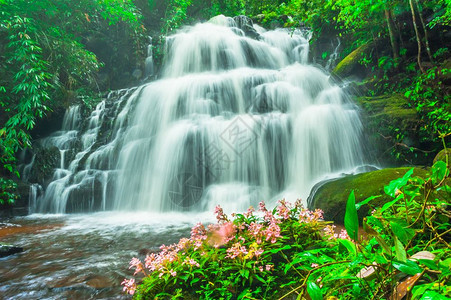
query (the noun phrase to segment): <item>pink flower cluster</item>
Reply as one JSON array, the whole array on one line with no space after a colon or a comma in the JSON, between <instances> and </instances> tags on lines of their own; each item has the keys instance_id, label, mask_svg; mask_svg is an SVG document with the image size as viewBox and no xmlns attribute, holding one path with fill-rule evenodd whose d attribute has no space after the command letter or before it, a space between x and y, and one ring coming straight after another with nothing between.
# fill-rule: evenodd
<instances>
[{"instance_id":1,"label":"pink flower cluster","mask_svg":"<svg viewBox=\"0 0 451 300\"><path fill-rule=\"evenodd\" d=\"M324 216L321 210L310 211L302 207L301 200L297 200L294 206L285 200L280 200L274 212L267 209L264 202L259 202L259 211L263 213L263 221L258 217L254 216L255 209L251 207L242 215L246 218L253 218L251 223L230 221L227 216L219 205L215 207L215 213L218 224L210 224L207 229L202 223L198 223L192 228L190 239L182 238L178 243L167 246L162 245L159 253L153 253L146 256L143 264L138 258L133 258L130 263L130 267L135 269L134 276L141 272L148 277L146 271L156 272L160 279L165 275L176 277L177 273L173 266L185 266L189 268L200 268L200 263L187 254L200 249L202 255L207 251L209 246L218 248L225 245L230 245L226 249L226 258L233 259L251 259L255 257L259 258L265 250L261 245L265 242L274 243L281 237L281 229L279 225L284 220L290 219L295 220L299 215L299 222L303 223L320 221ZM136 292L136 280L132 279L125 279L122 283L124 291L132 295ZM333 225L325 228L326 235L335 238L339 236L335 234ZM275 265L264 264L258 267L260 271L271 271ZM343 232L339 237L343 238Z\"/></svg>"},{"instance_id":2,"label":"pink flower cluster","mask_svg":"<svg viewBox=\"0 0 451 300\"><path fill-rule=\"evenodd\" d=\"M218 205L216 205L214 213L216 214L216 218L218 222L219 223L224 222L228 222L228 218L227 217L224 213L222 208Z\"/></svg>"},{"instance_id":3,"label":"pink flower cluster","mask_svg":"<svg viewBox=\"0 0 451 300\"><path fill-rule=\"evenodd\" d=\"M227 223L219 224L212 224L208 226L209 232L211 233L208 239L208 244L213 246L217 248L225 244L234 239L236 233L237 227L231 222L225 222Z\"/></svg>"},{"instance_id":4,"label":"pink flower cluster","mask_svg":"<svg viewBox=\"0 0 451 300\"><path fill-rule=\"evenodd\" d=\"M278 201L279 205L277 207L277 212L279 216L286 220L289 218L290 218L291 210L292 208L290 203L289 203L284 199Z\"/></svg>"},{"instance_id":5,"label":"pink flower cluster","mask_svg":"<svg viewBox=\"0 0 451 300\"><path fill-rule=\"evenodd\" d=\"M244 247L241 243L237 242L238 243L234 243L230 248L228 248L226 252L227 252L226 258L230 258L233 259L237 257L243 257L248 254L248 251L245 246Z\"/></svg>"},{"instance_id":6,"label":"pink flower cluster","mask_svg":"<svg viewBox=\"0 0 451 300\"><path fill-rule=\"evenodd\" d=\"M263 272L265 268L266 271L270 271L274 269L274 265L267 264L267 266L266 264L264 269L263 266L259 266L259 271L262 272Z\"/></svg>"},{"instance_id":7,"label":"pink flower cluster","mask_svg":"<svg viewBox=\"0 0 451 300\"><path fill-rule=\"evenodd\" d=\"M336 232L336 226L334 225L327 225L324 229L325 235L329 237L327 238L330 240L339 238L342 239L352 240L347 233L348 232L344 229L341 229L340 233L338 235Z\"/></svg>"},{"instance_id":8,"label":"pink flower cluster","mask_svg":"<svg viewBox=\"0 0 451 300\"><path fill-rule=\"evenodd\" d=\"M299 221L302 223L309 223L317 221L323 220L323 211L320 209L315 209L315 211L311 211L307 209L301 208L299 214Z\"/></svg>"},{"instance_id":9,"label":"pink flower cluster","mask_svg":"<svg viewBox=\"0 0 451 300\"><path fill-rule=\"evenodd\" d=\"M136 290L136 286L135 279L131 278L132 279L124 279L121 284L121 285L125 286L123 287L123 291L124 291L129 294L132 295L134 294Z\"/></svg>"}]
</instances>

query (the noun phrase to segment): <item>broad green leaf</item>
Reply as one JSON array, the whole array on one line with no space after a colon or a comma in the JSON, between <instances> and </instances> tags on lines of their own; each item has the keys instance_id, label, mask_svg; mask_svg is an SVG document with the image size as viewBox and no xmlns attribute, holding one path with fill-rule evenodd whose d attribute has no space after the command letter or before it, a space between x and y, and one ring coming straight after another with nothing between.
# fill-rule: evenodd
<instances>
[{"instance_id":1,"label":"broad green leaf","mask_svg":"<svg viewBox=\"0 0 451 300\"><path fill-rule=\"evenodd\" d=\"M408 238L406 230L397 222L391 221L390 224L392 231L395 237L401 241L402 243L407 244L408 240Z\"/></svg>"},{"instance_id":2,"label":"broad green leaf","mask_svg":"<svg viewBox=\"0 0 451 300\"><path fill-rule=\"evenodd\" d=\"M345 239L337 239L340 244L341 245L345 247L348 251L348 252L354 256L355 256L357 255L357 251L356 246L353 242Z\"/></svg>"},{"instance_id":3,"label":"broad green leaf","mask_svg":"<svg viewBox=\"0 0 451 300\"><path fill-rule=\"evenodd\" d=\"M316 283L312 282L313 281L308 281L307 284L307 291L312 300L322 300L323 298L321 290Z\"/></svg>"},{"instance_id":4,"label":"broad green leaf","mask_svg":"<svg viewBox=\"0 0 451 300\"><path fill-rule=\"evenodd\" d=\"M358 240L358 228L359 224L358 221L358 217L356 208L355 201L354 191L352 190L348 198L346 209L344 222L345 228L350 238L356 241Z\"/></svg>"},{"instance_id":5,"label":"broad green leaf","mask_svg":"<svg viewBox=\"0 0 451 300\"><path fill-rule=\"evenodd\" d=\"M403 177L398 179L392 180L388 185L384 187L384 190L386 194L392 197L395 197L395 194L397 190L399 190L406 185L411 176L412 176L414 168L412 168L408 171L407 171Z\"/></svg>"},{"instance_id":6,"label":"broad green leaf","mask_svg":"<svg viewBox=\"0 0 451 300\"><path fill-rule=\"evenodd\" d=\"M419 263L424 265L428 268L432 270L439 270L439 268L436 262L432 261L433 260L423 259L419 259L418 261Z\"/></svg>"},{"instance_id":7,"label":"broad green leaf","mask_svg":"<svg viewBox=\"0 0 451 300\"><path fill-rule=\"evenodd\" d=\"M406 252L404 247L400 240L396 237L395 238L395 251L397 260L398 260L402 262L406 262L407 258Z\"/></svg>"},{"instance_id":8,"label":"broad green leaf","mask_svg":"<svg viewBox=\"0 0 451 300\"><path fill-rule=\"evenodd\" d=\"M448 300L451 299L434 291L426 291L420 299L423 300Z\"/></svg>"},{"instance_id":9,"label":"broad green leaf","mask_svg":"<svg viewBox=\"0 0 451 300\"><path fill-rule=\"evenodd\" d=\"M248 292L250 289L251 288L247 288L245 289L239 294L237 299L239 300L244 298L248 293Z\"/></svg>"},{"instance_id":10,"label":"broad green leaf","mask_svg":"<svg viewBox=\"0 0 451 300\"><path fill-rule=\"evenodd\" d=\"M356 204L356 209L359 210L362 206L367 204L374 199L381 197L381 195L376 195L378 196L371 196L360 202Z\"/></svg>"},{"instance_id":11,"label":"broad green leaf","mask_svg":"<svg viewBox=\"0 0 451 300\"><path fill-rule=\"evenodd\" d=\"M418 273L420 273L424 270L420 267L419 267L417 263L412 261L407 260L406 262L397 261L393 261L392 263L393 267L402 272L409 275L414 275Z\"/></svg>"},{"instance_id":12,"label":"broad green leaf","mask_svg":"<svg viewBox=\"0 0 451 300\"><path fill-rule=\"evenodd\" d=\"M443 179L448 173L449 172L446 164L444 161L438 161L433 165L432 170L432 180L434 184L436 184L443 180Z\"/></svg>"},{"instance_id":13,"label":"broad green leaf","mask_svg":"<svg viewBox=\"0 0 451 300\"><path fill-rule=\"evenodd\" d=\"M403 194L398 195L394 200L393 200L384 204L380 210L381 214L383 212L392 206L401 199L403 199Z\"/></svg>"}]
</instances>

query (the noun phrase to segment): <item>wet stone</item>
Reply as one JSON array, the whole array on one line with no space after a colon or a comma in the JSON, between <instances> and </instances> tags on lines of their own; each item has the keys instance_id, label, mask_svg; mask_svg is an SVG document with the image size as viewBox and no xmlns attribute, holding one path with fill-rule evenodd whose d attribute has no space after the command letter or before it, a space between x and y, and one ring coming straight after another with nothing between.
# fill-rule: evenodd
<instances>
[{"instance_id":1,"label":"wet stone","mask_svg":"<svg viewBox=\"0 0 451 300\"><path fill-rule=\"evenodd\" d=\"M4 257L18 253L22 252L25 250L21 247L10 245L4 244L0 244L0 257Z\"/></svg>"}]
</instances>

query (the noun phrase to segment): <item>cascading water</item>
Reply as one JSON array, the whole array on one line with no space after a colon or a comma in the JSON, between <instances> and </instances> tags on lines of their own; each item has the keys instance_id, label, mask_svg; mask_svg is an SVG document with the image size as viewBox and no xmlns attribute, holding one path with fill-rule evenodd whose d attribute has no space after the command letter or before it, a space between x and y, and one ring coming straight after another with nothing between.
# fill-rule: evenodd
<instances>
[{"instance_id":1,"label":"cascading water","mask_svg":"<svg viewBox=\"0 0 451 300\"><path fill-rule=\"evenodd\" d=\"M63 213L76 211L127 210L167 211L182 210L200 211L209 209L218 204L230 210L242 210L261 201L291 196L305 199L314 184L329 174L351 170L363 163L360 143L361 125L357 111L339 87L329 83L329 76L319 69L308 65L308 34L298 31L279 30L267 31L255 25L256 40L246 37L231 18L219 16L209 22L185 28L167 39L166 54L161 79L134 89L114 92L105 101L101 102L85 121L78 106L67 111L62 131L56 133L40 142L42 147L58 147L61 162L43 193L34 203L35 212Z\"/></svg>"}]
</instances>

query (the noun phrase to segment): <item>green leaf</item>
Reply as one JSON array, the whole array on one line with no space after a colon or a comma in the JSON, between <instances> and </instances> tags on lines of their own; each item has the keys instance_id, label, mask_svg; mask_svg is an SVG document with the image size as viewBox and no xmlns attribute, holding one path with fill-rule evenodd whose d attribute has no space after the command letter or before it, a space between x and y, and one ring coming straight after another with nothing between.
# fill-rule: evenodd
<instances>
[{"instance_id":1,"label":"green leaf","mask_svg":"<svg viewBox=\"0 0 451 300\"><path fill-rule=\"evenodd\" d=\"M345 239L337 239L340 245L344 246L348 251L348 252L354 256L358 255L357 254L357 251L356 246L353 242Z\"/></svg>"},{"instance_id":2,"label":"green leaf","mask_svg":"<svg viewBox=\"0 0 451 300\"><path fill-rule=\"evenodd\" d=\"M426 291L422 296L420 299L423 300L448 300L451 299L438 293L434 291Z\"/></svg>"},{"instance_id":3,"label":"green leaf","mask_svg":"<svg viewBox=\"0 0 451 300\"><path fill-rule=\"evenodd\" d=\"M374 199L381 197L381 195L376 195L378 196L371 196L360 202L356 204L356 209L359 210L362 206L367 204Z\"/></svg>"},{"instance_id":4,"label":"green leaf","mask_svg":"<svg viewBox=\"0 0 451 300\"><path fill-rule=\"evenodd\" d=\"M270 250L266 252L272 253L275 254L273 253L277 253L281 251L290 249L293 248L289 245L285 245L284 247Z\"/></svg>"},{"instance_id":5,"label":"green leaf","mask_svg":"<svg viewBox=\"0 0 451 300\"><path fill-rule=\"evenodd\" d=\"M407 257L405 249L403 245L397 237L395 237L395 249L397 261L398 260L402 262L406 262L407 261Z\"/></svg>"},{"instance_id":6,"label":"green leaf","mask_svg":"<svg viewBox=\"0 0 451 300\"><path fill-rule=\"evenodd\" d=\"M402 178L396 179L391 181L388 185L384 187L384 190L386 194L392 197L395 197L395 194L397 190L399 190L406 185L411 176L412 176L414 168L411 168L410 170L406 172Z\"/></svg>"},{"instance_id":7,"label":"green leaf","mask_svg":"<svg viewBox=\"0 0 451 300\"><path fill-rule=\"evenodd\" d=\"M250 289L251 288L247 288L245 289L239 294L237 299L239 300L244 298L248 293L248 292Z\"/></svg>"},{"instance_id":8,"label":"green leaf","mask_svg":"<svg viewBox=\"0 0 451 300\"><path fill-rule=\"evenodd\" d=\"M446 175L448 175L448 169L446 163L443 161L438 161L433 165L432 170L432 180L434 184L436 184L443 180Z\"/></svg>"},{"instance_id":9,"label":"green leaf","mask_svg":"<svg viewBox=\"0 0 451 300\"><path fill-rule=\"evenodd\" d=\"M418 261L419 263L424 265L428 268L432 270L439 270L439 268L437 264L437 263L432 260L426 259L419 259Z\"/></svg>"},{"instance_id":10,"label":"green leaf","mask_svg":"<svg viewBox=\"0 0 451 300\"><path fill-rule=\"evenodd\" d=\"M312 300L322 300L323 298L321 290L314 282L310 281L308 281L307 284L307 291L309 295Z\"/></svg>"},{"instance_id":11,"label":"green leaf","mask_svg":"<svg viewBox=\"0 0 451 300\"><path fill-rule=\"evenodd\" d=\"M405 198L404 197L403 194L399 194L395 199L391 201L384 204L380 210L381 213L388 209L401 199Z\"/></svg>"},{"instance_id":12,"label":"green leaf","mask_svg":"<svg viewBox=\"0 0 451 300\"><path fill-rule=\"evenodd\" d=\"M418 273L421 273L423 270L417 263L413 261L408 260L405 262L397 261L393 261L392 263L393 267L402 272L409 275L414 275Z\"/></svg>"},{"instance_id":13,"label":"green leaf","mask_svg":"<svg viewBox=\"0 0 451 300\"><path fill-rule=\"evenodd\" d=\"M390 221L390 225L392 230L394 234L402 243L407 244L412 237L414 236L415 232L415 231L409 228L406 227L408 226L402 226L404 225L402 221L398 220L396 221Z\"/></svg>"},{"instance_id":14,"label":"green leaf","mask_svg":"<svg viewBox=\"0 0 451 300\"><path fill-rule=\"evenodd\" d=\"M358 240L358 228L359 224L358 221L358 217L356 208L355 201L354 191L352 190L348 198L345 215L344 222L345 228L350 238L356 241Z\"/></svg>"}]
</instances>

